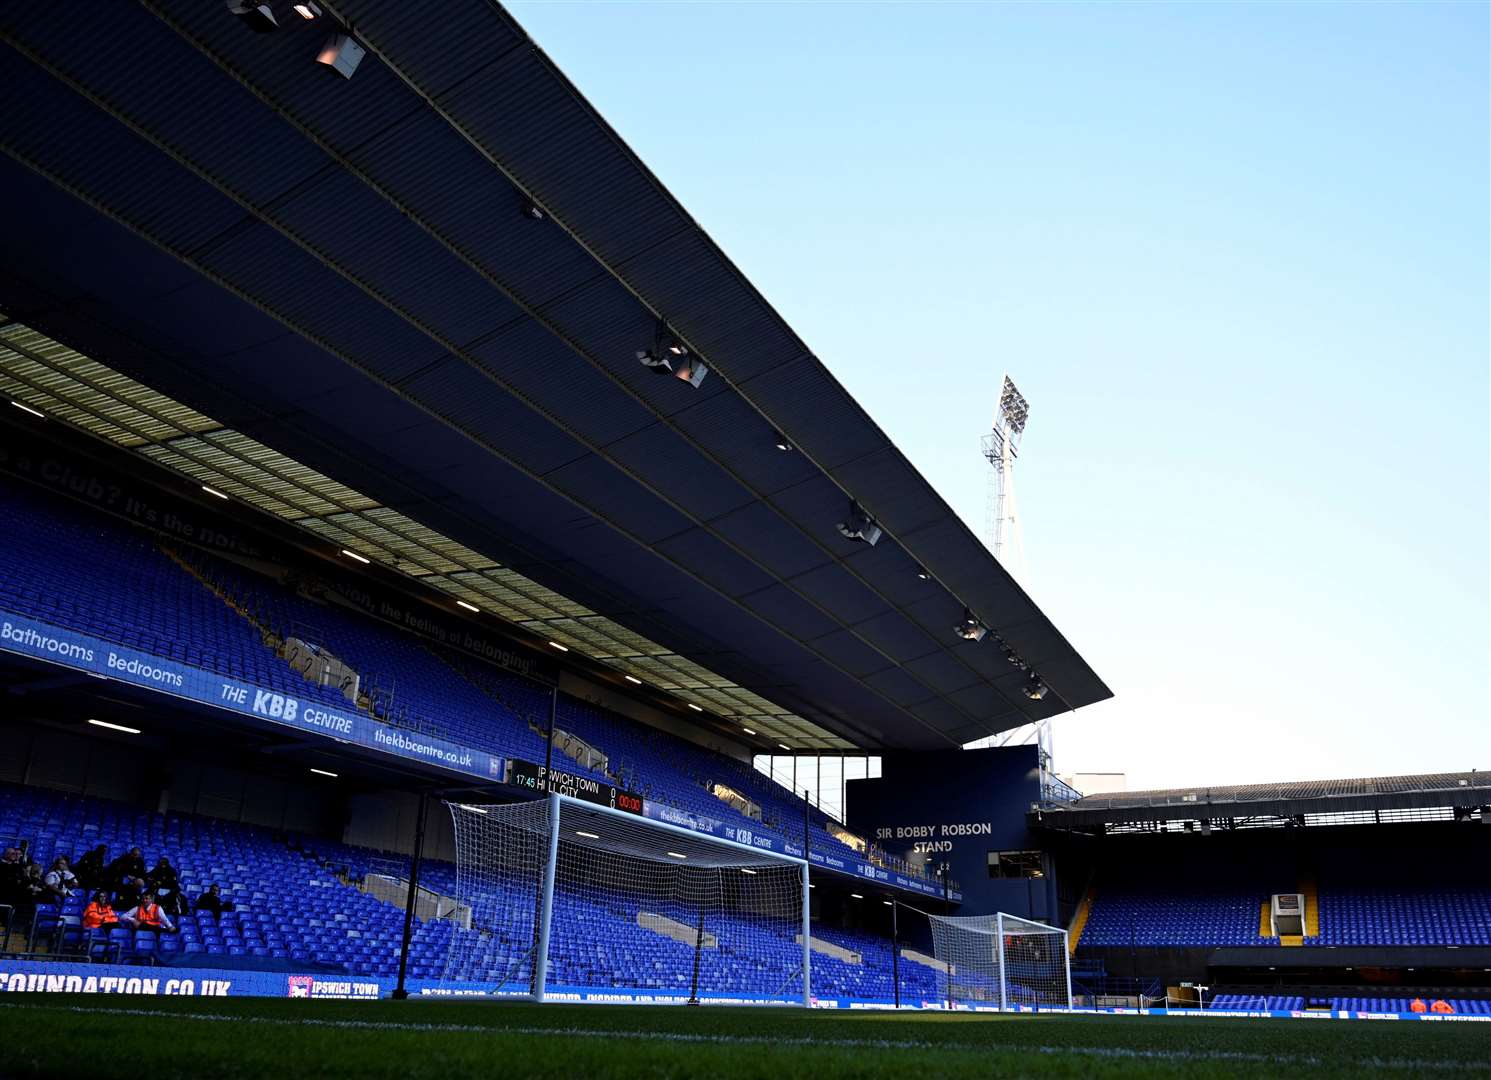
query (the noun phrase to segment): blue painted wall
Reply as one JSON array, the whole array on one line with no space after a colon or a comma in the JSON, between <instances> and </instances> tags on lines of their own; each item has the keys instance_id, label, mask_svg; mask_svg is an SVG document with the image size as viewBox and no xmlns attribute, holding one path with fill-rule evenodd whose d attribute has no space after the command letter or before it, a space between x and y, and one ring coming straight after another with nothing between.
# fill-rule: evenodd
<instances>
[{"instance_id":1,"label":"blue painted wall","mask_svg":"<svg viewBox=\"0 0 1491 1080\"><path fill-rule=\"evenodd\" d=\"M990 879L987 868L989 851L1040 850L1040 844L1026 827L1026 811L1039 798L1040 780L1036 746L889 754L882 757L882 777L855 781L847 783L847 823L853 831L872 839L889 852L951 864L951 876L964 890L963 914L983 914L997 911L1045 921L1057 919L1055 866L1049 856L1044 859L1044 878ZM912 850L918 843L932 849L921 853Z\"/></svg>"}]
</instances>

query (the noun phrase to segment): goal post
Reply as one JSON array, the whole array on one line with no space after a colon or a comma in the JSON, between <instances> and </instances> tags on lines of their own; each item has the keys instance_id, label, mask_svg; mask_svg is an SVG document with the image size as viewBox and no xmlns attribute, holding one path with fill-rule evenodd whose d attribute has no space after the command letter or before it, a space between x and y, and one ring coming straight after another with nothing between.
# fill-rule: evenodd
<instances>
[{"instance_id":1,"label":"goal post","mask_svg":"<svg viewBox=\"0 0 1491 1080\"><path fill-rule=\"evenodd\" d=\"M544 1000L601 1000L658 1002L811 1003L811 939L807 862L555 793L536 801L503 805L450 804L456 843L456 900L472 909L471 928L453 926L444 971L445 981L480 985L495 993Z\"/></svg>"},{"instance_id":2,"label":"goal post","mask_svg":"<svg viewBox=\"0 0 1491 1080\"><path fill-rule=\"evenodd\" d=\"M1071 1007L1071 986L1067 931L1055 927L1003 913L980 916L948 916L928 915L943 996L948 1007L1009 1009L1018 1006Z\"/></svg>"}]
</instances>

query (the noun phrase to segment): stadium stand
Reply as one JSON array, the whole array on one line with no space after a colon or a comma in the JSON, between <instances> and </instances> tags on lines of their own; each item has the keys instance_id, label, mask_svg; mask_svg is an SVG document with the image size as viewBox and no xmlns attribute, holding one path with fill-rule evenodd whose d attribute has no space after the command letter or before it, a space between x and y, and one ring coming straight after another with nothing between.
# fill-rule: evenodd
<instances>
[{"instance_id":1,"label":"stadium stand","mask_svg":"<svg viewBox=\"0 0 1491 1080\"><path fill-rule=\"evenodd\" d=\"M446 661L413 635L315 598L316 579L286 570L279 578L183 545L163 549L145 531L7 483L0 490L0 526L22 540L0 553L0 605L75 630L344 709L350 704L338 691L304 680L275 652L292 635L324 647L358 672L367 691L360 696L362 707L385 722L503 756L543 762L549 690L470 658ZM578 700L562 695L556 724L608 754L610 774L561 757L557 766L578 775L613 782L675 808L801 841L806 815L812 844L825 851L850 847L829 830L829 820L747 765ZM710 792L721 783L760 807L760 820L748 816Z\"/></svg>"},{"instance_id":2,"label":"stadium stand","mask_svg":"<svg viewBox=\"0 0 1491 1080\"><path fill-rule=\"evenodd\" d=\"M1260 933L1260 911L1273 894L1300 891L1293 860L1286 865L1254 859L1238 860L1192 852L1175 868L1147 859L1106 864L1098 875L1080 941L1081 946L1278 946L1281 940ZM1316 886L1318 934L1303 937L1302 944L1332 946L1491 946L1491 872L1478 860L1458 866L1436 866L1430 875L1419 880L1384 880L1380 866L1363 864L1354 849L1338 852L1323 844L1309 856L1319 872Z\"/></svg>"},{"instance_id":3,"label":"stadium stand","mask_svg":"<svg viewBox=\"0 0 1491 1080\"><path fill-rule=\"evenodd\" d=\"M236 907L219 918L206 913L180 917L176 934L119 928L97 936L84 933L78 920L87 897L80 892L60 905L39 904L33 922L13 928L9 951L46 955L89 955L96 961L135 964L186 962L199 966L314 963L355 974L392 975L396 970L404 911L357 888L376 863L404 862L392 854L199 816L156 813L126 804L7 784L0 787L0 835L8 843L25 843L30 857L42 863L104 844L111 856L139 845L149 865L164 854L177 866L185 895L192 899L215 881ZM693 946L639 925L637 900L600 892L565 897L551 955L554 982L563 985L687 989L694 957ZM719 946L702 951L703 977L761 995L778 992L794 976L799 952L777 941L767 949L745 921L710 925ZM890 943L863 932L837 928L814 928L828 944L814 955L816 993L856 999L892 997ZM449 920L416 919L409 969L413 978L435 978L443 973L452 930ZM909 959L901 964L902 994L936 999L938 986L932 966ZM424 885L437 894L454 892L455 865L428 860L421 870ZM507 939L492 942L494 954L511 940L530 940L531 924L506 927ZM532 883L512 883L526 901L532 901ZM664 910L658 914L689 922L691 912ZM524 965L512 971L512 978L527 978Z\"/></svg>"},{"instance_id":4,"label":"stadium stand","mask_svg":"<svg viewBox=\"0 0 1491 1080\"><path fill-rule=\"evenodd\" d=\"M1080 939L1081 945L1182 945L1213 946L1277 944L1276 940L1259 935L1260 903L1274 892L1293 891L1293 884L1284 872L1218 860L1186 863L1184 878L1169 874L1146 862L1141 865L1118 865L1106 868L1098 882Z\"/></svg>"},{"instance_id":5,"label":"stadium stand","mask_svg":"<svg viewBox=\"0 0 1491 1080\"><path fill-rule=\"evenodd\" d=\"M0 547L0 606L84 633L274 689L337 704L346 704L335 692L306 682L274 655L251 624L210 593L155 546L146 532L129 528L58 500L44 499L11 484L0 484L0 525L9 541Z\"/></svg>"}]
</instances>

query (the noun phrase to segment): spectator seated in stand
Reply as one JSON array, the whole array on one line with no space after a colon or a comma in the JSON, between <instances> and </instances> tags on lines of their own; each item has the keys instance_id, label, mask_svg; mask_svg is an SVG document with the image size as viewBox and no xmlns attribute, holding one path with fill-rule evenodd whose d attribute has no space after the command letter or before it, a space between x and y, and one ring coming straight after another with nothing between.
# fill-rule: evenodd
<instances>
[{"instance_id":1,"label":"spectator seated in stand","mask_svg":"<svg viewBox=\"0 0 1491 1080\"><path fill-rule=\"evenodd\" d=\"M23 900L25 892L24 885L24 866L20 850L15 847L6 847L0 857L0 903L14 907L19 906Z\"/></svg>"},{"instance_id":2,"label":"spectator seated in stand","mask_svg":"<svg viewBox=\"0 0 1491 1080\"><path fill-rule=\"evenodd\" d=\"M1423 999L1415 997L1409 1004L1409 1011L1418 1014L1426 1013L1428 1010L1427 1006Z\"/></svg>"},{"instance_id":3,"label":"spectator seated in stand","mask_svg":"<svg viewBox=\"0 0 1491 1080\"><path fill-rule=\"evenodd\" d=\"M222 899L220 892L220 887L217 883L213 883L201 894L197 898L193 906L194 912L209 912L220 921L223 911L233 911L235 907L234 901Z\"/></svg>"},{"instance_id":4,"label":"spectator seated in stand","mask_svg":"<svg viewBox=\"0 0 1491 1080\"><path fill-rule=\"evenodd\" d=\"M70 867L69 860L64 856L57 856L50 868L43 877L43 883L46 899L51 902L62 903L78 889L78 881Z\"/></svg>"},{"instance_id":5,"label":"spectator seated in stand","mask_svg":"<svg viewBox=\"0 0 1491 1080\"><path fill-rule=\"evenodd\" d=\"M119 922L132 929L172 933L176 931L175 925L154 897L147 894L141 896L136 906L122 915Z\"/></svg>"},{"instance_id":6,"label":"spectator seated in stand","mask_svg":"<svg viewBox=\"0 0 1491 1080\"><path fill-rule=\"evenodd\" d=\"M107 881L107 845L100 844L77 858L72 868L77 878L79 888L87 890L106 888L114 883Z\"/></svg>"},{"instance_id":7,"label":"spectator seated in stand","mask_svg":"<svg viewBox=\"0 0 1491 1080\"><path fill-rule=\"evenodd\" d=\"M98 889L93 894L91 901L83 910L81 921L82 929L107 931L117 928L121 925L118 916L109 902L108 894L103 889Z\"/></svg>"},{"instance_id":8,"label":"spectator seated in stand","mask_svg":"<svg viewBox=\"0 0 1491 1080\"><path fill-rule=\"evenodd\" d=\"M24 893L27 898L27 904L32 907L47 900L48 896L44 881L44 874L39 864L29 858L25 858L22 872Z\"/></svg>"},{"instance_id":9,"label":"spectator seated in stand","mask_svg":"<svg viewBox=\"0 0 1491 1080\"><path fill-rule=\"evenodd\" d=\"M143 881L146 876L146 868L142 850L138 847L133 847L109 863L105 871L106 879L103 885L117 890L127 882L135 880ZM116 905L119 898L116 891Z\"/></svg>"},{"instance_id":10,"label":"spectator seated in stand","mask_svg":"<svg viewBox=\"0 0 1491 1080\"><path fill-rule=\"evenodd\" d=\"M146 886L161 906L171 915L179 916L188 913L185 899L181 892L179 879L176 871L166 856L162 855L155 866L146 877Z\"/></svg>"},{"instance_id":11,"label":"spectator seated in stand","mask_svg":"<svg viewBox=\"0 0 1491 1080\"><path fill-rule=\"evenodd\" d=\"M1430 1013L1441 1015L1453 1015L1455 1011L1453 1006L1442 998L1438 998L1433 1001L1429 1008Z\"/></svg>"}]
</instances>

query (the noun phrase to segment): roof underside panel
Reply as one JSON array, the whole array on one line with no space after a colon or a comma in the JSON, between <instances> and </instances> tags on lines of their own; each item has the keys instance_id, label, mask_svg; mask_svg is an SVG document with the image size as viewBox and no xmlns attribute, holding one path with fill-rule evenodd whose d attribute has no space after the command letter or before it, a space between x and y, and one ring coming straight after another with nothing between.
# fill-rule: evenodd
<instances>
[{"instance_id":1,"label":"roof underside panel","mask_svg":"<svg viewBox=\"0 0 1491 1080\"><path fill-rule=\"evenodd\" d=\"M387 0L347 0L322 6L353 23L371 52L350 82L330 79L307 59L317 33L250 34L218 6L167 0L153 12L129 6L61 21L11 6L0 12L0 74L27 104L0 117L0 179L10 203L38 209L5 233L4 304L67 343L89 348L143 385L409 519L394 530L263 475L237 477L223 447L174 440L154 456L191 476L220 475L240 485L246 502L299 518L328 539L358 537L457 596L482 584L447 577L481 557L581 603L594 619L566 631L607 663L620 651L617 635L636 631L684 664L691 657L743 688L866 745L945 746L1106 697L1107 689L831 375L498 6L454 0L434 19ZM647 372L633 354L650 343L660 315L712 370L699 390ZM1054 690L1042 703L1022 697L1023 672L948 633L966 605L1018 649ZM835 531L856 499L887 529L877 548L854 544ZM108 438L164 439L116 407L89 419ZM532 600L502 599L513 618L530 613ZM530 197L545 209L543 221L522 213Z\"/></svg>"}]
</instances>

